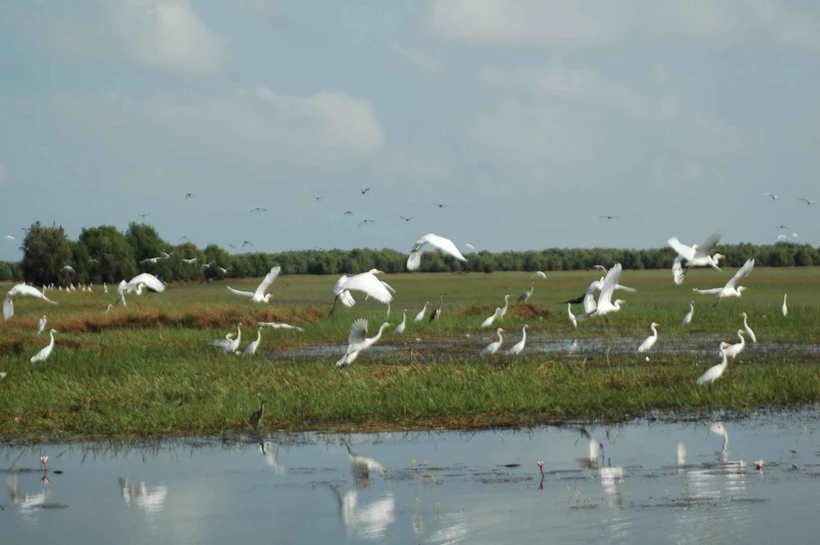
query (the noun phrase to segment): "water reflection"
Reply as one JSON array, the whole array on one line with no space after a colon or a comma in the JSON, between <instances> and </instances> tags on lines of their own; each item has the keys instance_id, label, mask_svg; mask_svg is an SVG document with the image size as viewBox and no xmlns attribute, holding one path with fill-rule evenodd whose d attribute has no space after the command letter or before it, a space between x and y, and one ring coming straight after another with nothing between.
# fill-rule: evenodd
<instances>
[{"instance_id":1,"label":"water reflection","mask_svg":"<svg viewBox=\"0 0 820 545\"><path fill-rule=\"evenodd\" d=\"M279 460L279 446L278 444L274 447L272 443L268 442L260 442L258 446L260 453L265 457L265 463L275 471L275 473L280 474L284 473L284 467Z\"/></svg>"},{"instance_id":2,"label":"water reflection","mask_svg":"<svg viewBox=\"0 0 820 545\"><path fill-rule=\"evenodd\" d=\"M348 453L351 464L351 471L356 488L364 490L370 488L371 481L370 479L371 471L379 472L382 476L386 476L386 471L383 465L374 459L366 457L352 451L348 441L343 441Z\"/></svg>"},{"instance_id":3,"label":"water reflection","mask_svg":"<svg viewBox=\"0 0 820 545\"><path fill-rule=\"evenodd\" d=\"M336 495L339 514L348 535L362 537L375 540L385 536L388 528L395 520L395 500L392 493L388 492L381 498L360 503L360 495L358 491L352 489L345 492L338 485L328 484L329 489Z\"/></svg>"},{"instance_id":4,"label":"water reflection","mask_svg":"<svg viewBox=\"0 0 820 545\"><path fill-rule=\"evenodd\" d=\"M120 477L118 480L122 496L126 505L133 504L149 512L158 512L162 510L168 493L168 486L162 486L148 487L143 480L138 486L130 486L128 477Z\"/></svg>"},{"instance_id":5,"label":"water reflection","mask_svg":"<svg viewBox=\"0 0 820 545\"><path fill-rule=\"evenodd\" d=\"M14 506L22 510L30 510L34 508L41 507L45 504L51 493L50 490L44 489L35 494L26 493L22 494L18 491L18 474L15 472L8 474L7 481L7 487L10 500Z\"/></svg>"}]
</instances>

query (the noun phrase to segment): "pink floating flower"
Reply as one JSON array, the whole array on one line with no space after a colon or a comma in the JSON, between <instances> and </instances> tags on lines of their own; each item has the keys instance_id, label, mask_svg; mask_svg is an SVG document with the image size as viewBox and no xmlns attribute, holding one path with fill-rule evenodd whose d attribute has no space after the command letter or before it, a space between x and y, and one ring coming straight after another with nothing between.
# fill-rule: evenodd
<instances>
[{"instance_id":1,"label":"pink floating flower","mask_svg":"<svg viewBox=\"0 0 820 545\"><path fill-rule=\"evenodd\" d=\"M40 480L41 484L49 484L50 482L47 476L45 474Z\"/></svg>"},{"instance_id":2,"label":"pink floating flower","mask_svg":"<svg viewBox=\"0 0 820 545\"><path fill-rule=\"evenodd\" d=\"M44 467L47 466L48 458L48 456L41 456L40 458L40 462Z\"/></svg>"},{"instance_id":3,"label":"pink floating flower","mask_svg":"<svg viewBox=\"0 0 820 545\"><path fill-rule=\"evenodd\" d=\"M542 461L538 461L537 463L539 467L539 468L543 469L544 465L544 462Z\"/></svg>"}]
</instances>

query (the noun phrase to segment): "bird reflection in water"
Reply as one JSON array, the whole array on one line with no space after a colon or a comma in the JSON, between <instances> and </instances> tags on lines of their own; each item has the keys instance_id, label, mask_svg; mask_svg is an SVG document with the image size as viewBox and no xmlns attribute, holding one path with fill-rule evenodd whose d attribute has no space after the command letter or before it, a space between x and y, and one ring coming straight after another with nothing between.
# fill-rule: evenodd
<instances>
[{"instance_id":1,"label":"bird reflection in water","mask_svg":"<svg viewBox=\"0 0 820 545\"><path fill-rule=\"evenodd\" d=\"M271 449L273 445L269 442L259 442L259 451L264 456L266 465L274 469L275 473L280 474L284 473L284 467L280 462L278 457L279 449L279 445L276 445L275 449Z\"/></svg>"},{"instance_id":2,"label":"bird reflection in water","mask_svg":"<svg viewBox=\"0 0 820 545\"><path fill-rule=\"evenodd\" d=\"M604 456L603 451L603 444L593 437L590 437L589 444L589 452L587 457L578 459L582 466L586 468L593 469L597 468L601 465L603 465L603 460Z\"/></svg>"},{"instance_id":3,"label":"bird reflection in water","mask_svg":"<svg viewBox=\"0 0 820 545\"><path fill-rule=\"evenodd\" d=\"M17 472L9 474L7 481L7 487L10 500L12 504L21 509L28 510L43 506L50 495L50 491L42 490L36 494L25 494L21 495L18 491L18 483Z\"/></svg>"},{"instance_id":4,"label":"bird reflection in water","mask_svg":"<svg viewBox=\"0 0 820 545\"><path fill-rule=\"evenodd\" d=\"M349 535L355 535L371 539L382 539L386 534L388 526L395 521L395 500L391 492L387 492L383 498L366 503L359 503L359 492L351 489L344 493L337 484L327 484L336 496L339 514L344 526Z\"/></svg>"},{"instance_id":5,"label":"bird reflection in water","mask_svg":"<svg viewBox=\"0 0 820 545\"><path fill-rule=\"evenodd\" d=\"M366 457L352 451L351 447L347 441L342 441L347 449L351 463L351 470L355 487L360 490L365 490L370 488L371 482L371 471L376 471L382 474L382 476L386 476L386 471L383 465L374 459Z\"/></svg>"},{"instance_id":6,"label":"bird reflection in water","mask_svg":"<svg viewBox=\"0 0 820 545\"><path fill-rule=\"evenodd\" d=\"M124 501L128 506L132 503L150 512L161 511L168 492L168 486L163 486L147 487L143 480L138 486L129 486L129 482L128 478L119 477L119 484Z\"/></svg>"}]
</instances>

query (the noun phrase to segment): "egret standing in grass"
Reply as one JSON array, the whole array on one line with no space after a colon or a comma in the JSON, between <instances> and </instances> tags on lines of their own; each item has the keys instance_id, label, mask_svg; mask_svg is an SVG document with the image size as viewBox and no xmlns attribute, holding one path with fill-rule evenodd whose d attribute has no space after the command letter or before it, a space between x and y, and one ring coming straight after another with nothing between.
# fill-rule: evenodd
<instances>
[{"instance_id":1,"label":"egret standing in grass","mask_svg":"<svg viewBox=\"0 0 820 545\"><path fill-rule=\"evenodd\" d=\"M694 311L693 301L690 301L690 309L688 313L684 316L681 322L681 327L684 327L691 323L693 317Z\"/></svg>"},{"instance_id":2,"label":"egret standing in grass","mask_svg":"<svg viewBox=\"0 0 820 545\"><path fill-rule=\"evenodd\" d=\"M783 302L781 308L781 312L784 317L786 317L788 313L787 300L787 294L784 294Z\"/></svg>"},{"instance_id":3,"label":"egret standing in grass","mask_svg":"<svg viewBox=\"0 0 820 545\"><path fill-rule=\"evenodd\" d=\"M421 322L425 317L427 308L430 302L426 301L421 311L415 316L414 321L415 322Z\"/></svg>"},{"instance_id":4,"label":"egret standing in grass","mask_svg":"<svg viewBox=\"0 0 820 545\"><path fill-rule=\"evenodd\" d=\"M394 335L399 334L403 334L406 328L406 317L407 309L403 309L403 317L401 322L395 329L393 333Z\"/></svg>"},{"instance_id":5,"label":"egret standing in grass","mask_svg":"<svg viewBox=\"0 0 820 545\"><path fill-rule=\"evenodd\" d=\"M653 321L650 326L653 334L646 338L637 349L637 352L640 353L648 352L654 346L657 341L658 337L658 333L656 327L661 325Z\"/></svg>"},{"instance_id":6,"label":"egret standing in grass","mask_svg":"<svg viewBox=\"0 0 820 545\"><path fill-rule=\"evenodd\" d=\"M381 325L376 335L370 338L366 338L368 323L367 319L359 319L353 322L348 339L348 346L344 354L336 363L336 367L342 367L350 364L356 359L360 352L374 345L381 337L384 330L393 324L386 322Z\"/></svg>"},{"instance_id":7,"label":"egret standing in grass","mask_svg":"<svg viewBox=\"0 0 820 545\"><path fill-rule=\"evenodd\" d=\"M505 317L509 307L509 299L510 295L506 294L504 298L505 302L504 306L500 308L500 314L497 319L500 319Z\"/></svg>"},{"instance_id":8,"label":"egret standing in grass","mask_svg":"<svg viewBox=\"0 0 820 545\"><path fill-rule=\"evenodd\" d=\"M236 338L225 345L223 350L225 354L232 353L237 351L241 341L241 330L242 322L239 322L237 326L237 334Z\"/></svg>"},{"instance_id":9,"label":"egret standing in grass","mask_svg":"<svg viewBox=\"0 0 820 545\"><path fill-rule=\"evenodd\" d=\"M259 346L261 339L261 332L263 328L259 326L258 331L257 339L249 344L246 348L243 354L243 358L251 357L255 354Z\"/></svg>"},{"instance_id":10,"label":"egret standing in grass","mask_svg":"<svg viewBox=\"0 0 820 545\"><path fill-rule=\"evenodd\" d=\"M46 315L43 315L39 320L37 326L37 335L39 335L43 332L45 328L47 323L47 319Z\"/></svg>"},{"instance_id":11,"label":"egret standing in grass","mask_svg":"<svg viewBox=\"0 0 820 545\"><path fill-rule=\"evenodd\" d=\"M726 355L725 348L729 345L722 341L720 346L722 359L721 363L710 368L697 379L696 384L710 384L712 383L722 376L728 364L727 353Z\"/></svg>"},{"instance_id":12,"label":"egret standing in grass","mask_svg":"<svg viewBox=\"0 0 820 545\"><path fill-rule=\"evenodd\" d=\"M522 328L522 338L519 342L514 345L507 351L507 355L517 355L521 353L525 347L527 338L526 332L529 326L526 323Z\"/></svg>"},{"instance_id":13,"label":"egret standing in grass","mask_svg":"<svg viewBox=\"0 0 820 545\"><path fill-rule=\"evenodd\" d=\"M521 294L517 300L517 302L524 302L528 300L532 295L534 291L534 283L531 283L531 284L530 288L525 291L525 292Z\"/></svg>"},{"instance_id":14,"label":"egret standing in grass","mask_svg":"<svg viewBox=\"0 0 820 545\"><path fill-rule=\"evenodd\" d=\"M567 303L568 316L569 316L570 321L575 328L577 328L577 322L576 317L573 313L571 309L571 303Z\"/></svg>"},{"instance_id":15,"label":"egret standing in grass","mask_svg":"<svg viewBox=\"0 0 820 545\"><path fill-rule=\"evenodd\" d=\"M484 348L479 354L483 356L487 356L495 354L499 349L503 341L502 335L501 334L505 331L501 328L497 328L497 340L491 343Z\"/></svg>"},{"instance_id":16,"label":"egret standing in grass","mask_svg":"<svg viewBox=\"0 0 820 545\"><path fill-rule=\"evenodd\" d=\"M493 315L484 320L480 326L482 328L490 327L494 322L502 316L502 308L497 307Z\"/></svg>"},{"instance_id":17,"label":"egret standing in grass","mask_svg":"<svg viewBox=\"0 0 820 545\"><path fill-rule=\"evenodd\" d=\"M734 360L737 356L740 353L744 350L746 343L744 335L745 331L738 328L737 334L740 341L741 342L729 345L728 342L726 347L721 350L725 351L728 357L730 357Z\"/></svg>"},{"instance_id":18,"label":"egret standing in grass","mask_svg":"<svg viewBox=\"0 0 820 545\"><path fill-rule=\"evenodd\" d=\"M50 341L48 345L42 349L35 355L29 361L33 363L36 362L45 361L49 357L53 350L55 341L54 334L58 331L52 328L50 331Z\"/></svg>"},{"instance_id":19,"label":"egret standing in grass","mask_svg":"<svg viewBox=\"0 0 820 545\"><path fill-rule=\"evenodd\" d=\"M747 314L748 313L744 312L739 315L743 317L743 323L745 331L749 338L753 343L757 343L756 336L754 332L748 324L747 319Z\"/></svg>"}]
</instances>

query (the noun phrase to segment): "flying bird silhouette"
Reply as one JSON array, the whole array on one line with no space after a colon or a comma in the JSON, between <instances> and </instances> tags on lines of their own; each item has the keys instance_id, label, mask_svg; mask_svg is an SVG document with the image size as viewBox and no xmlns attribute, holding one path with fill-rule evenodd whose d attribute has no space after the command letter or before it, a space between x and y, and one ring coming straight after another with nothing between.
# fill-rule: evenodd
<instances>
[{"instance_id":1,"label":"flying bird silhouette","mask_svg":"<svg viewBox=\"0 0 820 545\"><path fill-rule=\"evenodd\" d=\"M447 204L441 203L434 203L434 205L440 208L447 206Z\"/></svg>"},{"instance_id":2,"label":"flying bird silhouette","mask_svg":"<svg viewBox=\"0 0 820 545\"><path fill-rule=\"evenodd\" d=\"M318 201L324 198L324 196L319 196L313 195L313 198L317 201Z\"/></svg>"},{"instance_id":3,"label":"flying bird silhouette","mask_svg":"<svg viewBox=\"0 0 820 545\"><path fill-rule=\"evenodd\" d=\"M408 222L414 219L414 217L409 217L400 216L400 218L404 220L406 222Z\"/></svg>"},{"instance_id":4,"label":"flying bird silhouette","mask_svg":"<svg viewBox=\"0 0 820 545\"><path fill-rule=\"evenodd\" d=\"M259 212L267 212L267 208L258 207L251 210L250 209L250 213Z\"/></svg>"},{"instance_id":5,"label":"flying bird silhouette","mask_svg":"<svg viewBox=\"0 0 820 545\"><path fill-rule=\"evenodd\" d=\"M186 200L187 199L191 198L195 196L193 193L186 193L185 196Z\"/></svg>"},{"instance_id":6,"label":"flying bird silhouette","mask_svg":"<svg viewBox=\"0 0 820 545\"><path fill-rule=\"evenodd\" d=\"M798 197L798 200L801 200L807 203L807 205L812 206L810 205L815 205L816 203L815 201L807 199L802 197Z\"/></svg>"},{"instance_id":7,"label":"flying bird silhouette","mask_svg":"<svg viewBox=\"0 0 820 545\"><path fill-rule=\"evenodd\" d=\"M618 219L619 217L620 216L604 215L600 215L599 218L602 219L612 220L613 219Z\"/></svg>"},{"instance_id":8,"label":"flying bird silhouette","mask_svg":"<svg viewBox=\"0 0 820 545\"><path fill-rule=\"evenodd\" d=\"M771 193L763 193L764 196L768 196L773 200L778 200L779 198L779 196L775 194Z\"/></svg>"},{"instance_id":9,"label":"flying bird silhouette","mask_svg":"<svg viewBox=\"0 0 820 545\"><path fill-rule=\"evenodd\" d=\"M353 214L353 212L351 211L345 211L343 215L344 216L352 216Z\"/></svg>"},{"instance_id":10,"label":"flying bird silhouette","mask_svg":"<svg viewBox=\"0 0 820 545\"><path fill-rule=\"evenodd\" d=\"M361 221L357 226L358 227L364 224L370 223L374 223L375 221L376 220L365 219Z\"/></svg>"},{"instance_id":11,"label":"flying bird silhouette","mask_svg":"<svg viewBox=\"0 0 820 545\"><path fill-rule=\"evenodd\" d=\"M370 189L369 187L367 188L360 189L361 194L364 195L371 190Z\"/></svg>"},{"instance_id":12,"label":"flying bird silhouette","mask_svg":"<svg viewBox=\"0 0 820 545\"><path fill-rule=\"evenodd\" d=\"M247 245L254 246L254 245L251 241L247 240L244 240L242 244L242 248L243 248Z\"/></svg>"}]
</instances>

